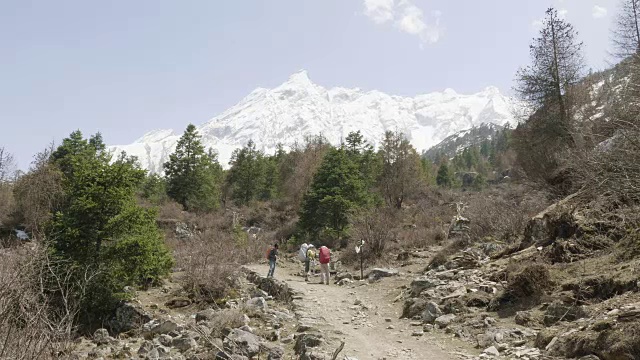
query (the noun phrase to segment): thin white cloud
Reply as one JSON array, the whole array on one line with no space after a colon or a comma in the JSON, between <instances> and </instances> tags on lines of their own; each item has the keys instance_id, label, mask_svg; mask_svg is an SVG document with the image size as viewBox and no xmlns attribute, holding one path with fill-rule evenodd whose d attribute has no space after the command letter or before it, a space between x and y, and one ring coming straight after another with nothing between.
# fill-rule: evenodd
<instances>
[{"instance_id":1,"label":"thin white cloud","mask_svg":"<svg viewBox=\"0 0 640 360\"><path fill-rule=\"evenodd\" d=\"M377 24L383 24L393 21L394 27L400 31L411 35L418 36L421 42L420 47L427 43L435 43L441 38L443 30L440 24L441 12L437 10L431 12L428 21L425 17L423 10L417 6L410 0L364 0L364 5L365 9L364 14Z\"/></svg>"},{"instance_id":2,"label":"thin white cloud","mask_svg":"<svg viewBox=\"0 0 640 360\"><path fill-rule=\"evenodd\" d=\"M598 19L603 18L607 16L608 12L607 8L599 6L600 5L594 5L593 9L592 10L592 15L594 19Z\"/></svg>"},{"instance_id":3,"label":"thin white cloud","mask_svg":"<svg viewBox=\"0 0 640 360\"><path fill-rule=\"evenodd\" d=\"M394 0L364 0L365 11L364 14L377 24L382 24L394 20Z\"/></svg>"},{"instance_id":4,"label":"thin white cloud","mask_svg":"<svg viewBox=\"0 0 640 360\"><path fill-rule=\"evenodd\" d=\"M568 14L568 10L563 8L558 10L558 17L561 19L565 19L567 14Z\"/></svg>"}]
</instances>

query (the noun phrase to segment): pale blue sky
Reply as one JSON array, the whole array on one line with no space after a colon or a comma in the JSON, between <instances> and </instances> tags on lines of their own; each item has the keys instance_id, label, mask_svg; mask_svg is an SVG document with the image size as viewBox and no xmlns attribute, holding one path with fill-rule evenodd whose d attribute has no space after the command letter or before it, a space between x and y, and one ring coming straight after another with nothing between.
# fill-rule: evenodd
<instances>
[{"instance_id":1,"label":"pale blue sky","mask_svg":"<svg viewBox=\"0 0 640 360\"><path fill-rule=\"evenodd\" d=\"M617 7L617 0L228 0L117 0L101 1L79 0L0 0L0 144L15 154L22 168L26 168L33 154L53 140L59 141L76 128L88 134L100 130L108 144L128 144L152 129L169 128L181 130L190 122L201 124L237 102L256 87L273 87L285 81L290 74L306 68L312 81L324 86L357 87L408 96L450 88L463 93L476 92L492 84L509 93L517 67L527 64L529 40L536 34L535 23L550 5L566 10L566 16L576 27L584 41L589 66L599 70L606 66L610 24Z\"/></svg>"}]
</instances>

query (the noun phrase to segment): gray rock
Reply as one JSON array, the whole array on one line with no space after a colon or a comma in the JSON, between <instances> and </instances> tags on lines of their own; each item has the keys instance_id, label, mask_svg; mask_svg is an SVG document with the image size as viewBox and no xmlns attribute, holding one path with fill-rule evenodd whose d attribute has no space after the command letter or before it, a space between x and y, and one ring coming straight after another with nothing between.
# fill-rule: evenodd
<instances>
[{"instance_id":1,"label":"gray rock","mask_svg":"<svg viewBox=\"0 0 640 360\"><path fill-rule=\"evenodd\" d=\"M427 303L425 310L422 312L421 317L423 321L429 324L433 324L437 318L443 315L443 314L439 307L436 303L431 301Z\"/></svg>"},{"instance_id":2,"label":"gray rock","mask_svg":"<svg viewBox=\"0 0 640 360\"><path fill-rule=\"evenodd\" d=\"M588 315L586 308L582 306L577 306L569 304L565 304L560 301L555 301L547 307L545 312L544 319L544 324L548 326L552 325L560 321L574 321L581 318L587 317Z\"/></svg>"},{"instance_id":3,"label":"gray rock","mask_svg":"<svg viewBox=\"0 0 640 360\"><path fill-rule=\"evenodd\" d=\"M456 318L456 316L452 314L448 314L439 317L435 319L435 324L440 328L445 328L451 324Z\"/></svg>"},{"instance_id":4,"label":"gray rock","mask_svg":"<svg viewBox=\"0 0 640 360\"><path fill-rule=\"evenodd\" d=\"M413 280L411 284L411 296L417 297L424 290L436 287L442 283L438 280L435 280L429 277L420 277Z\"/></svg>"},{"instance_id":5,"label":"gray rock","mask_svg":"<svg viewBox=\"0 0 640 360\"><path fill-rule=\"evenodd\" d=\"M237 329L233 329L227 336L224 341L224 350L231 353L252 357L256 355L260 352L260 338L252 333Z\"/></svg>"},{"instance_id":6,"label":"gray rock","mask_svg":"<svg viewBox=\"0 0 640 360\"><path fill-rule=\"evenodd\" d=\"M182 336L175 338L172 339L172 341L171 346L183 352L197 347L197 343L196 340L191 337L187 335L182 335Z\"/></svg>"},{"instance_id":7,"label":"gray rock","mask_svg":"<svg viewBox=\"0 0 640 360\"><path fill-rule=\"evenodd\" d=\"M267 304L265 298L263 297L257 297L251 299L247 301L247 306L257 308L263 310L267 309Z\"/></svg>"},{"instance_id":8,"label":"gray rock","mask_svg":"<svg viewBox=\"0 0 640 360\"><path fill-rule=\"evenodd\" d=\"M353 283L353 280L346 278L345 278L336 282L337 285L342 286L344 286Z\"/></svg>"},{"instance_id":9,"label":"gray rock","mask_svg":"<svg viewBox=\"0 0 640 360\"><path fill-rule=\"evenodd\" d=\"M148 360L157 360L161 358L159 351L155 348L152 348L146 355L144 358Z\"/></svg>"},{"instance_id":10,"label":"gray rock","mask_svg":"<svg viewBox=\"0 0 640 360\"><path fill-rule=\"evenodd\" d=\"M484 350L483 353L488 355L495 356L499 356L500 354L500 353L495 346L490 346L490 347Z\"/></svg>"},{"instance_id":11,"label":"gray rock","mask_svg":"<svg viewBox=\"0 0 640 360\"><path fill-rule=\"evenodd\" d=\"M526 326L531 323L532 319L531 315L529 312L525 311L518 311L515 316L514 320L516 324L523 326Z\"/></svg>"},{"instance_id":12,"label":"gray rock","mask_svg":"<svg viewBox=\"0 0 640 360\"><path fill-rule=\"evenodd\" d=\"M100 328L95 331L93 335L93 342L97 344L98 345L103 345L112 343L115 339L109 336L109 334L107 330L103 328Z\"/></svg>"},{"instance_id":13,"label":"gray rock","mask_svg":"<svg viewBox=\"0 0 640 360\"><path fill-rule=\"evenodd\" d=\"M157 339L160 344L167 347L171 346L173 338L169 335L165 334L161 334Z\"/></svg>"},{"instance_id":14,"label":"gray rock","mask_svg":"<svg viewBox=\"0 0 640 360\"><path fill-rule=\"evenodd\" d=\"M379 268L374 268L368 273L367 278L372 279L378 279L386 277L396 276L399 274L398 270L393 269Z\"/></svg>"},{"instance_id":15,"label":"gray rock","mask_svg":"<svg viewBox=\"0 0 640 360\"><path fill-rule=\"evenodd\" d=\"M146 355L154 349L154 344L150 341L144 341L139 348L137 353L140 355Z\"/></svg>"},{"instance_id":16,"label":"gray rock","mask_svg":"<svg viewBox=\"0 0 640 360\"><path fill-rule=\"evenodd\" d=\"M295 354L299 355L305 352L307 348L312 348L320 346L323 342L322 336L320 334L308 333L303 333L296 336L296 341L294 347Z\"/></svg>"},{"instance_id":17,"label":"gray rock","mask_svg":"<svg viewBox=\"0 0 640 360\"><path fill-rule=\"evenodd\" d=\"M138 328L151 320L150 315L139 305L125 302L120 304L115 311L114 317L109 320L109 324L112 330L116 333L124 332Z\"/></svg>"},{"instance_id":18,"label":"gray rock","mask_svg":"<svg viewBox=\"0 0 640 360\"><path fill-rule=\"evenodd\" d=\"M284 349L281 347L277 346L270 348L267 358L267 360L281 360L284 356Z\"/></svg>"},{"instance_id":19,"label":"gray rock","mask_svg":"<svg viewBox=\"0 0 640 360\"><path fill-rule=\"evenodd\" d=\"M152 339L156 335L163 334L167 334L177 330L179 326L174 322L169 320L167 321L161 321L155 319L143 325L142 333L144 337L148 339Z\"/></svg>"},{"instance_id":20,"label":"gray rock","mask_svg":"<svg viewBox=\"0 0 640 360\"><path fill-rule=\"evenodd\" d=\"M204 321L210 321L214 319L217 315L217 312L213 309L207 309L201 311L196 314L195 319L196 323L198 323Z\"/></svg>"}]
</instances>

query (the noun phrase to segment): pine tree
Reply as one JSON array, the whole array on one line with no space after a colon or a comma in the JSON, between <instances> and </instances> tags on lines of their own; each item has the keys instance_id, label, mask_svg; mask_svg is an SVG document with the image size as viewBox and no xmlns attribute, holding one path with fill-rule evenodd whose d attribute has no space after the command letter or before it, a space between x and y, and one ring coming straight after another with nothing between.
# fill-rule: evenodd
<instances>
[{"instance_id":1,"label":"pine tree","mask_svg":"<svg viewBox=\"0 0 640 360\"><path fill-rule=\"evenodd\" d=\"M314 177L310 189L304 196L300 213L299 228L314 240L318 240L324 232L335 239L344 236L348 226L348 217L352 210L370 205L371 197L367 190L365 182L360 175L357 165L349 157L346 150L342 148L329 150Z\"/></svg>"},{"instance_id":2,"label":"pine tree","mask_svg":"<svg viewBox=\"0 0 640 360\"><path fill-rule=\"evenodd\" d=\"M555 119L547 124L547 136L558 136L567 141L572 141L572 109L573 105L571 94L572 87L581 79L584 62L582 52L583 43L576 41L577 33L571 24L559 17L556 9L550 8L546 12L539 38L534 39L530 49L532 64L526 68L520 69L517 75L517 85L516 90L523 100L528 101L538 109L543 109Z\"/></svg>"},{"instance_id":3,"label":"pine tree","mask_svg":"<svg viewBox=\"0 0 640 360\"><path fill-rule=\"evenodd\" d=\"M265 187L266 173L266 165L263 152L257 150L254 142L250 139L246 146L240 149L234 150L230 162L231 167L228 173L227 181L231 187L232 197L237 205L246 205L264 195L271 193L273 190L273 184L269 184L270 189L267 191Z\"/></svg>"},{"instance_id":4,"label":"pine tree","mask_svg":"<svg viewBox=\"0 0 640 360\"><path fill-rule=\"evenodd\" d=\"M87 142L79 131L72 133L54 153L52 159L55 166L62 165L64 169L62 183L64 199L58 207L47 230L47 236L51 243L53 255L69 263L69 268L75 271L69 283L86 281L87 274L96 273L82 299L73 299L81 303L81 320L86 324L103 320L102 316L111 312L117 301L126 297L123 292L124 286L142 286L150 282L156 282L170 270L172 261L155 221L155 213L136 205L135 194L143 181L145 172L139 168L134 158L127 158L124 153L113 163L100 137L96 136Z\"/></svg>"},{"instance_id":5,"label":"pine tree","mask_svg":"<svg viewBox=\"0 0 640 360\"><path fill-rule=\"evenodd\" d=\"M169 156L169 160L164 164L165 174L167 182L167 192L169 196L188 210L207 211L214 209L218 206L220 194L220 183L222 175L222 170L214 153L206 153L200 137L194 125L190 124L178 142L174 153Z\"/></svg>"},{"instance_id":6,"label":"pine tree","mask_svg":"<svg viewBox=\"0 0 640 360\"><path fill-rule=\"evenodd\" d=\"M438 186L445 187L451 187L453 184L453 175L447 163L443 162L440 166L437 173L436 182Z\"/></svg>"}]
</instances>

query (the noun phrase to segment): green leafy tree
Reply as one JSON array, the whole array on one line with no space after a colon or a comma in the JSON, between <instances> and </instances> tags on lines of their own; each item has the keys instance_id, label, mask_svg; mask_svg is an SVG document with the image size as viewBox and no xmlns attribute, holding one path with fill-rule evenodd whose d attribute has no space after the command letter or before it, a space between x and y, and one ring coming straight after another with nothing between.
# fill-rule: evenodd
<instances>
[{"instance_id":1,"label":"green leafy tree","mask_svg":"<svg viewBox=\"0 0 640 360\"><path fill-rule=\"evenodd\" d=\"M340 238L345 235L349 224L348 217L351 211L358 208L368 206L372 201L370 193L367 191L366 184L359 171L358 165L350 159L346 149L340 148L329 150L313 179L310 189L304 196L300 216L299 225L302 232L308 234L312 239L317 241L323 234L329 234L333 239Z\"/></svg>"},{"instance_id":2,"label":"green leafy tree","mask_svg":"<svg viewBox=\"0 0 640 360\"><path fill-rule=\"evenodd\" d=\"M96 274L81 299L81 319L84 324L93 324L104 320L104 316L112 310L118 300L126 297L124 286L140 286L155 282L168 273L172 265L172 259L162 240L162 236L155 223L156 212L144 209L136 204L135 195L143 180L145 172L137 166L135 158L127 158L123 152L113 164L100 138L94 137L87 142L77 130L54 152L52 158L53 165L64 167L62 183L64 198L53 217L47 232L55 256L70 262L78 281L83 281L88 272Z\"/></svg>"},{"instance_id":3,"label":"green leafy tree","mask_svg":"<svg viewBox=\"0 0 640 360\"><path fill-rule=\"evenodd\" d=\"M217 159L217 155L213 151L206 152L201 142L201 138L194 125L190 124L178 142L174 153L169 156L169 160L164 165L165 174L167 183L167 192L170 197L179 203L187 210L202 211L209 211L219 207L220 191L220 184L222 180L222 169Z\"/></svg>"}]
</instances>

